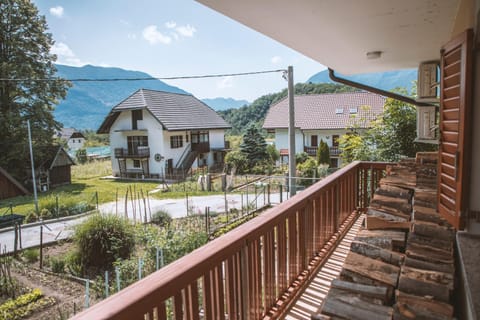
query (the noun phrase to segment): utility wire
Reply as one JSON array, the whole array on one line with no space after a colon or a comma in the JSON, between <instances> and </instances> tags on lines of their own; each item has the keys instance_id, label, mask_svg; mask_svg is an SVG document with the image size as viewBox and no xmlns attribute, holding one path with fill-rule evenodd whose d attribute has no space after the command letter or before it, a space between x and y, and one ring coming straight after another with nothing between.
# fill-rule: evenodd
<instances>
[{"instance_id":1,"label":"utility wire","mask_svg":"<svg viewBox=\"0 0 480 320\"><path fill-rule=\"evenodd\" d=\"M278 69L274 70L270 70L247 72L239 73L217 74L199 75L185 76L163 77L154 77L132 78L102 78L98 79L88 78L76 78L72 79L54 78L43 78L38 79L34 78L22 78L18 79L8 78L0 78L0 81L10 81L14 82L33 81L59 81L82 82L99 82L122 81L128 81L163 80L174 80L191 79L214 78L221 77L242 76L264 74L272 73L287 72L287 69Z\"/></svg>"}]
</instances>

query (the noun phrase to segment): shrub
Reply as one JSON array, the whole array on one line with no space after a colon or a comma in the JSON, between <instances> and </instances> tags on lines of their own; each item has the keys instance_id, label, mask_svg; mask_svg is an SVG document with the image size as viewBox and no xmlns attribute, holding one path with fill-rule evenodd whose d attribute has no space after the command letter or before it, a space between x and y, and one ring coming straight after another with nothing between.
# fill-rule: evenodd
<instances>
[{"instance_id":1,"label":"shrub","mask_svg":"<svg viewBox=\"0 0 480 320\"><path fill-rule=\"evenodd\" d=\"M78 250L75 250L68 252L66 256L65 257L65 265L70 273L76 276L82 276L82 270L80 254L79 254Z\"/></svg>"},{"instance_id":2,"label":"shrub","mask_svg":"<svg viewBox=\"0 0 480 320\"><path fill-rule=\"evenodd\" d=\"M34 211L31 211L26 215L25 220L26 223L30 223L34 222L38 220L38 217Z\"/></svg>"},{"instance_id":3,"label":"shrub","mask_svg":"<svg viewBox=\"0 0 480 320\"><path fill-rule=\"evenodd\" d=\"M52 272L57 273L64 273L65 269L65 260L64 260L60 258L54 258L54 257L50 259L50 265Z\"/></svg>"},{"instance_id":4,"label":"shrub","mask_svg":"<svg viewBox=\"0 0 480 320\"><path fill-rule=\"evenodd\" d=\"M133 225L127 220L111 215L104 216L96 214L75 228L74 240L77 246L80 257L80 264L84 273L95 273L104 270L112 269L113 262L119 259L125 259L129 258L134 248L135 242L135 234Z\"/></svg>"},{"instance_id":5,"label":"shrub","mask_svg":"<svg viewBox=\"0 0 480 320\"><path fill-rule=\"evenodd\" d=\"M43 208L40 212L40 217L45 220L48 219L52 218L52 214L51 211L45 208Z\"/></svg>"},{"instance_id":6,"label":"shrub","mask_svg":"<svg viewBox=\"0 0 480 320\"><path fill-rule=\"evenodd\" d=\"M161 227L167 228L169 227L171 222L172 222L172 219L170 215L167 211L161 210L159 210L152 215L152 223L153 223Z\"/></svg>"},{"instance_id":7,"label":"shrub","mask_svg":"<svg viewBox=\"0 0 480 320\"><path fill-rule=\"evenodd\" d=\"M309 157L307 160L302 163L298 164L297 169L298 170L297 175L304 178L312 178L317 175L316 174L317 166L316 161ZM298 185L308 186L312 184L314 180L308 179L299 179Z\"/></svg>"},{"instance_id":8,"label":"shrub","mask_svg":"<svg viewBox=\"0 0 480 320\"><path fill-rule=\"evenodd\" d=\"M37 261L39 256L39 250L35 248L31 248L29 249L25 249L22 253L22 257L29 263L33 263Z\"/></svg>"}]
</instances>

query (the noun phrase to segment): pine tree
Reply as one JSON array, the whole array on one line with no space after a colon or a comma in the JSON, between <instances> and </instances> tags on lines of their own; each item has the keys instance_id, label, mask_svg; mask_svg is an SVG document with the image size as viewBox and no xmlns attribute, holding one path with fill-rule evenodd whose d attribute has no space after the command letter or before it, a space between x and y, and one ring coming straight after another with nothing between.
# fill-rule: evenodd
<instances>
[{"instance_id":1,"label":"pine tree","mask_svg":"<svg viewBox=\"0 0 480 320\"><path fill-rule=\"evenodd\" d=\"M264 137L256 126L252 124L247 128L245 133L243 136L243 141L240 146L240 149L247 159L248 165L250 168L256 165L260 162L267 160L269 156L267 150L267 145Z\"/></svg>"},{"instance_id":2,"label":"pine tree","mask_svg":"<svg viewBox=\"0 0 480 320\"><path fill-rule=\"evenodd\" d=\"M28 174L29 159L28 139L26 121L30 119L35 159L42 159L43 146L51 145L55 130L59 128L59 123L55 121L52 112L59 99L64 98L69 84L64 80L48 81L42 81L37 79L45 79L54 77L56 70L54 63L56 56L50 53L50 49L53 44L52 36L48 33L45 17L39 15L37 8L28 0L1 0L0 5L0 149L0 165L23 182Z\"/></svg>"},{"instance_id":3,"label":"pine tree","mask_svg":"<svg viewBox=\"0 0 480 320\"><path fill-rule=\"evenodd\" d=\"M322 164L330 164L330 157L329 148L326 142L323 141L321 138L319 146L317 150L317 161L319 165Z\"/></svg>"}]
</instances>

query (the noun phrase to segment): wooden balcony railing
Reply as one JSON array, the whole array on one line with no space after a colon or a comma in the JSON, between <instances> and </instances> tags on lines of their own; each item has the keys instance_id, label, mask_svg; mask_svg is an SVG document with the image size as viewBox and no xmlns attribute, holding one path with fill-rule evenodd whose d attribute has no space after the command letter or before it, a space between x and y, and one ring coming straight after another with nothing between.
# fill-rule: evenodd
<instances>
[{"instance_id":1,"label":"wooden balcony railing","mask_svg":"<svg viewBox=\"0 0 480 320\"><path fill-rule=\"evenodd\" d=\"M195 151L199 153L205 153L210 152L210 143L208 142L202 142L198 143L192 143L191 146L192 151Z\"/></svg>"},{"instance_id":2,"label":"wooden balcony railing","mask_svg":"<svg viewBox=\"0 0 480 320\"><path fill-rule=\"evenodd\" d=\"M150 157L150 148L148 147L137 147L137 150L130 150L126 148L115 148L114 151L115 158L146 158Z\"/></svg>"},{"instance_id":3,"label":"wooden balcony railing","mask_svg":"<svg viewBox=\"0 0 480 320\"><path fill-rule=\"evenodd\" d=\"M316 156L318 147L306 146L304 146L304 152L311 156ZM333 147L329 147L330 156L336 156L340 155L340 150L338 146L331 146Z\"/></svg>"},{"instance_id":4,"label":"wooden balcony railing","mask_svg":"<svg viewBox=\"0 0 480 320\"><path fill-rule=\"evenodd\" d=\"M257 319L267 316L272 319L281 316L305 284L325 261L335 246L334 241L341 239L343 231L347 231L357 212L365 208L385 171L386 163L354 162L341 169L286 201L200 248L77 315L73 319L166 319L170 317L177 319Z\"/></svg>"}]
</instances>

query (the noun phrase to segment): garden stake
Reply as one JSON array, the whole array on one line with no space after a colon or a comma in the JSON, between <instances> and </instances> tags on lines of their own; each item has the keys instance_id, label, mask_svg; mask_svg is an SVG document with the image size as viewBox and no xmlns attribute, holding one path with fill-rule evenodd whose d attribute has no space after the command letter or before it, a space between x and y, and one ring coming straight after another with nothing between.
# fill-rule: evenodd
<instances>
[{"instance_id":1,"label":"garden stake","mask_svg":"<svg viewBox=\"0 0 480 320\"><path fill-rule=\"evenodd\" d=\"M118 293L121 289L120 282L120 272L118 266L116 266L115 269L116 277L117 291Z\"/></svg>"},{"instance_id":2,"label":"garden stake","mask_svg":"<svg viewBox=\"0 0 480 320\"><path fill-rule=\"evenodd\" d=\"M118 216L118 186L116 189L116 193L115 202L116 206L115 215Z\"/></svg>"},{"instance_id":3,"label":"garden stake","mask_svg":"<svg viewBox=\"0 0 480 320\"><path fill-rule=\"evenodd\" d=\"M39 266L41 270L43 267L43 225L40 225L40 246L39 251L40 249L39 260Z\"/></svg>"},{"instance_id":4,"label":"garden stake","mask_svg":"<svg viewBox=\"0 0 480 320\"><path fill-rule=\"evenodd\" d=\"M138 263L138 278L139 280L142 279L142 266L143 262L141 258L139 258Z\"/></svg>"},{"instance_id":5,"label":"garden stake","mask_svg":"<svg viewBox=\"0 0 480 320\"><path fill-rule=\"evenodd\" d=\"M127 188L125 198L125 212L124 210L125 215L125 219L128 219L128 215L127 211L128 211L127 205L128 201L128 186Z\"/></svg>"},{"instance_id":6,"label":"garden stake","mask_svg":"<svg viewBox=\"0 0 480 320\"><path fill-rule=\"evenodd\" d=\"M85 309L89 307L89 279L86 279L86 283L85 296Z\"/></svg>"},{"instance_id":7,"label":"garden stake","mask_svg":"<svg viewBox=\"0 0 480 320\"><path fill-rule=\"evenodd\" d=\"M162 268L164 265L164 257L163 248L160 248L160 267Z\"/></svg>"},{"instance_id":8,"label":"garden stake","mask_svg":"<svg viewBox=\"0 0 480 320\"><path fill-rule=\"evenodd\" d=\"M105 271L105 296L108 297L109 295L109 278L108 271Z\"/></svg>"}]
</instances>

